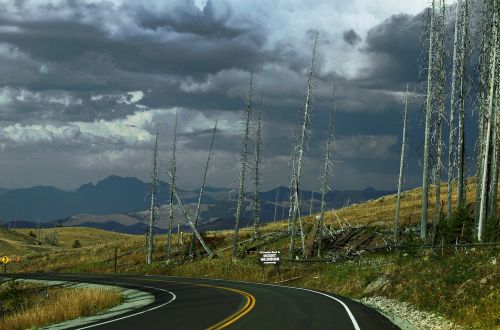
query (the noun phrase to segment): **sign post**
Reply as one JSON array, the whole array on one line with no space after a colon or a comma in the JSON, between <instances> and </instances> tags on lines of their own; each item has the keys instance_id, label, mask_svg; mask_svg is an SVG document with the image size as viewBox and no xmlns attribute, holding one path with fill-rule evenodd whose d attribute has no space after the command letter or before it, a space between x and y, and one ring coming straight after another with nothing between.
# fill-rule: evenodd
<instances>
[{"instance_id":1,"label":"sign post","mask_svg":"<svg viewBox=\"0 0 500 330\"><path fill-rule=\"evenodd\" d=\"M8 272L7 271L7 265L10 261L10 258L8 256L4 256L0 258L0 262L3 263L4 267L4 273Z\"/></svg>"},{"instance_id":2,"label":"sign post","mask_svg":"<svg viewBox=\"0 0 500 330\"><path fill-rule=\"evenodd\" d=\"M266 265L273 265L277 268L278 274L279 276L279 267L281 260L280 256L281 252L279 251L259 251L259 262L262 268ZM263 277L266 272L263 271Z\"/></svg>"}]
</instances>

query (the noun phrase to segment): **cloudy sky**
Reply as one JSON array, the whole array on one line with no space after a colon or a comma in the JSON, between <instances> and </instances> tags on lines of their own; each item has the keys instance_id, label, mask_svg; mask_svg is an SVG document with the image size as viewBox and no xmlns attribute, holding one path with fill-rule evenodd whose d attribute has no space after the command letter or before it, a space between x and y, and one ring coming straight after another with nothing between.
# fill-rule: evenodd
<instances>
[{"instance_id":1,"label":"cloudy sky","mask_svg":"<svg viewBox=\"0 0 500 330\"><path fill-rule=\"evenodd\" d=\"M51 185L71 190L86 182L94 182L111 174L148 178L155 125L159 123L163 180L171 148L175 107L179 107L179 186L192 189L199 185L214 121L219 120L214 159L208 185L222 187L234 186L237 180L241 124L250 71L254 71L256 100L263 102L264 145L263 184L265 189L288 184L290 152L297 124L297 113L303 105L305 80L311 55L312 31L320 30L311 139L305 156L304 183L306 189L318 190L332 81L336 81L335 147L333 155L335 170L332 186L337 189L366 188L395 189L401 129L401 92L408 81L412 90L418 80L418 63L426 0L327 0L323 1L211 0L75 1L5 0L0 2L0 187L24 187L36 185ZM422 136L420 112L417 100L411 106L408 186L419 185Z\"/></svg>"}]
</instances>

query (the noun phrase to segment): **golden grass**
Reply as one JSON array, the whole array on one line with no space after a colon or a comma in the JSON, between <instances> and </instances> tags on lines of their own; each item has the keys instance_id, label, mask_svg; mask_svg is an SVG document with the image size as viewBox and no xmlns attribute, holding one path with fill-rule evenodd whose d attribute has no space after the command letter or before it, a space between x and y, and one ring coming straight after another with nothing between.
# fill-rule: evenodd
<instances>
[{"instance_id":1,"label":"golden grass","mask_svg":"<svg viewBox=\"0 0 500 330\"><path fill-rule=\"evenodd\" d=\"M336 210L332 210L325 212L324 222L328 225L338 225L339 219L348 221L351 225L364 224L369 223L388 227L392 227L395 218L396 200L397 196L394 194L385 196L359 204L355 204ZM418 225L421 217L421 200L422 188L417 188L402 192L400 212L401 225ZM466 199L468 204L474 205L476 190L476 181L474 177L467 180ZM429 221L432 222L434 211L435 213L435 202L434 185L429 188ZM441 192L441 201L443 204L442 213L446 216L447 204L447 186L445 182L440 186ZM270 231L275 230L283 230L287 228L287 222L282 220L270 224L265 228ZM452 210L456 210L457 196L456 185L453 185L452 202ZM304 217L305 223L312 223L313 219L315 215ZM500 214L500 199L497 202L497 214ZM500 183L498 189L498 196L500 196Z\"/></svg>"},{"instance_id":2,"label":"golden grass","mask_svg":"<svg viewBox=\"0 0 500 330\"><path fill-rule=\"evenodd\" d=\"M22 263L9 265L9 271L78 271L109 272L113 270L113 262L102 263L103 260L110 259L114 256L114 246L118 246L120 254L133 250L137 251L118 260L118 270L122 272L140 272L146 269L145 262L145 237L141 235L130 235L111 232L97 229L80 227L63 227L57 228L45 229L44 235L56 231L62 246L45 250L26 253L22 255ZM328 211L325 215L325 223L334 226L338 226L338 219L344 219L353 225L372 223L391 228L394 220L396 195L389 195L357 205L353 205L334 211ZM420 220L421 196L421 188L402 192L401 219L402 225L412 224L417 225ZM261 225L262 234L278 230L286 230L288 225L286 220ZM165 235L156 236L154 259L165 254ZM206 233L210 235L222 236L227 238L219 248L229 247L233 232L231 230ZM467 200L473 202L475 195L475 178L468 179ZM431 186L430 193L430 203L429 218L431 221L434 210L434 190ZM288 249L288 242L280 241L274 247L286 253ZM304 217L304 222L306 230L310 228L316 215ZM248 238L251 234L247 227L240 230L240 240ZM70 247L76 238L80 241L83 247L75 249ZM442 184L441 189L442 198L445 203L446 197L446 185ZM174 249L186 249L177 245L177 235L173 235ZM19 229L19 235L23 235L31 229ZM456 199L456 188L452 200L455 207ZM186 240L190 239L187 234Z\"/></svg>"},{"instance_id":3,"label":"golden grass","mask_svg":"<svg viewBox=\"0 0 500 330\"><path fill-rule=\"evenodd\" d=\"M40 299L35 305L22 310L13 314L6 316L0 320L0 329L19 330L29 329L48 325L82 317L94 315L100 312L117 305L122 302L122 296L116 291L107 289L55 288L48 288L48 298Z\"/></svg>"},{"instance_id":4,"label":"golden grass","mask_svg":"<svg viewBox=\"0 0 500 330\"><path fill-rule=\"evenodd\" d=\"M56 228L46 228L42 229L42 233L38 239L44 242L44 237L56 232L59 239L59 248L72 248L74 241L78 239L82 247L86 247L104 244L112 242L120 242L138 236L108 231L99 229L83 227L58 227ZM30 231L36 234L38 233L38 229L30 228L24 228L20 229L14 230L22 234L28 235Z\"/></svg>"},{"instance_id":5,"label":"golden grass","mask_svg":"<svg viewBox=\"0 0 500 330\"><path fill-rule=\"evenodd\" d=\"M0 228L0 250L2 255L16 256L23 255L34 252L39 252L48 251L51 249L48 245L39 243L40 242L26 234L21 233L1 227Z\"/></svg>"},{"instance_id":6,"label":"golden grass","mask_svg":"<svg viewBox=\"0 0 500 330\"><path fill-rule=\"evenodd\" d=\"M155 238L154 264L150 266L145 265L145 236L117 234L90 228L53 228L59 233L62 246L45 253L31 254L13 270L25 271L113 272L113 262L101 262L114 256L114 245L119 246L119 254L134 250L135 252L118 260L118 272L153 273L186 276L222 278L273 283L288 279L296 279L285 284L325 290L356 298L364 296L363 292L367 285L378 277L388 273L391 278L391 290L376 293L388 297L413 303L420 309L436 311L467 327L479 329L496 324L492 312L498 307L499 287L489 282L498 278L498 266L490 262L491 258L499 259L498 250L472 253L467 255L465 251L453 255L431 256L430 261L419 256L405 257L399 255L365 256L366 263L306 264L284 262L280 272L271 267L262 268L257 264L256 256L249 256L236 263L232 262L231 250L219 251L230 245L232 230L212 232L206 234L226 237L225 242L219 246L218 258L211 260L203 258L191 263L183 263L178 257L167 267L158 257L165 255L165 234ZM396 196L391 195L326 213L325 223L336 226L339 219L344 219L353 225L371 223L391 228L394 220ZM403 225L420 223L421 188L403 192L401 207L401 221ZM283 257L288 256L288 238L267 244L261 248L282 250ZM262 233L287 229L288 223L284 220L262 225ZM475 200L475 179L468 179L467 201ZM434 213L434 190L431 186L429 200L429 220ZM446 184L441 185L441 197L444 203L442 212L446 212ZM304 217L305 229L310 228L316 215ZM250 237L251 233L247 228L240 231L240 240ZM83 247L75 250L70 247L75 239L79 239ZM178 246L175 234L173 250L185 250L187 245ZM452 200L454 209L456 201L456 188ZM427 283L439 285L438 291ZM483 321L478 315L485 315ZM301 242L297 239L297 248Z\"/></svg>"},{"instance_id":7,"label":"golden grass","mask_svg":"<svg viewBox=\"0 0 500 330\"><path fill-rule=\"evenodd\" d=\"M386 196L360 204L340 209L335 212L331 211L326 213L325 219L325 223L330 224L338 223L337 216L346 220L352 224L365 224L369 222L380 225L390 225L394 222L396 203L396 194ZM402 225L415 225L419 224L421 213L421 204L422 188L416 188L402 193L400 212ZM467 182L466 199L469 204L475 201L476 187L476 182L475 178L470 178ZM429 219L431 223L435 209L435 201L434 186L431 186L429 192ZM447 202L447 185L442 183L441 188L441 201L443 204L442 213L446 216ZM457 193L456 186L454 184L452 198L452 209L456 209L457 197ZM500 203L497 201L497 214L500 214ZM500 184L498 187L498 196L500 196Z\"/></svg>"}]
</instances>

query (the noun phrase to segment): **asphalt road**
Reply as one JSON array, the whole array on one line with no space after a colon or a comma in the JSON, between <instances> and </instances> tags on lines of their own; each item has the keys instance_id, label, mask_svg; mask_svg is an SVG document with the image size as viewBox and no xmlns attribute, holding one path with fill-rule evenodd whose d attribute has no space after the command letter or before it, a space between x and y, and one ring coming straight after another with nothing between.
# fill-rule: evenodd
<instances>
[{"instance_id":1,"label":"asphalt road","mask_svg":"<svg viewBox=\"0 0 500 330\"><path fill-rule=\"evenodd\" d=\"M349 299L322 292L296 288L234 281L207 279L199 279L159 276L96 274L31 273L33 274L5 274L9 277L71 281L115 285L148 292L154 295L156 302L116 317L87 324L77 329L112 329L116 330L177 329L301 329L399 329L376 311Z\"/></svg>"}]
</instances>

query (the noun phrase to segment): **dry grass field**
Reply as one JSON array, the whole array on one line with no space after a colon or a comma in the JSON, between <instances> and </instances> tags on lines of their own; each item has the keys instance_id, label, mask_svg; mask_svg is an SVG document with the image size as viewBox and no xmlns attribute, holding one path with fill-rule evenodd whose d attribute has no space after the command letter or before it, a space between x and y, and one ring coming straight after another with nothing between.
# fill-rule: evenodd
<instances>
[{"instance_id":1,"label":"dry grass field","mask_svg":"<svg viewBox=\"0 0 500 330\"><path fill-rule=\"evenodd\" d=\"M137 239L137 235L131 235L92 228L80 227L58 227L54 228L45 228L41 230L41 234L38 236L38 230L29 228L17 229L15 231L28 236L30 232L34 233L39 241L45 243L45 237L53 235L55 233L58 238L58 243L56 247L62 249L72 248L75 240L78 240L82 247L91 247L114 242L120 243L120 242Z\"/></svg>"},{"instance_id":2,"label":"dry grass field","mask_svg":"<svg viewBox=\"0 0 500 330\"><path fill-rule=\"evenodd\" d=\"M378 295L407 302L422 310L439 314L466 328L477 329L488 329L500 326L495 313L499 305L498 266L496 262L500 257L497 248L472 249L468 248L435 251L421 250L399 251L363 254L363 258L333 263L305 263L284 261L279 271L272 267L262 268L257 262L255 254L247 255L235 263L231 257L231 230L204 233L216 243L217 259L198 258L193 262L186 262L185 257L188 247L188 239L179 245L177 234L173 238L173 260L167 265L164 258L166 240L164 235L155 238L154 263L150 266L146 265L145 250L145 237L141 235L128 235L87 228L62 228L44 229L44 236L57 231L59 246L50 246L27 235L30 230L26 229L13 233L0 232L0 243L4 236L14 245L19 244L18 252L22 262L9 265L9 271L114 272L113 258L116 245L118 250L117 271L123 273L140 273L219 278L274 283L313 288L330 291L354 298L360 298ZM341 224L361 225L372 224L390 229L394 220L396 197L392 195L326 213L325 223L335 228ZM404 192L401 207L402 224L418 225L420 217L420 188ZM260 245L260 249L281 250L286 258L290 239L286 237ZM287 221L278 221L261 226L263 234L287 229ZM381 277L387 277L389 283L378 291L368 293L366 289L369 284ZM472 202L475 192L475 180L469 180L467 199ZM252 232L250 228L243 228L240 232L241 240L249 239ZM312 225L316 215L303 218L306 232ZM434 201L431 193L429 218L432 219ZM83 247L73 249L72 244L78 239ZM442 198L446 199L446 187L442 185ZM300 237L295 243L300 246Z\"/></svg>"},{"instance_id":3,"label":"dry grass field","mask_svg":"<svg viewBox=\"0 0 500 330\"><path fill-rule=\"evenodd\" d=\"M121 294L113 290L98 288L66 288L46 286L40 284L26 283L19 283L11 281L0 285L0 295L6 299L2 299L5 314L0 319L0 329L16 330L33 329L81 317L94 315L102 311L117 305L121 303L122 298Z\"/></svg>"}]
</instances>

